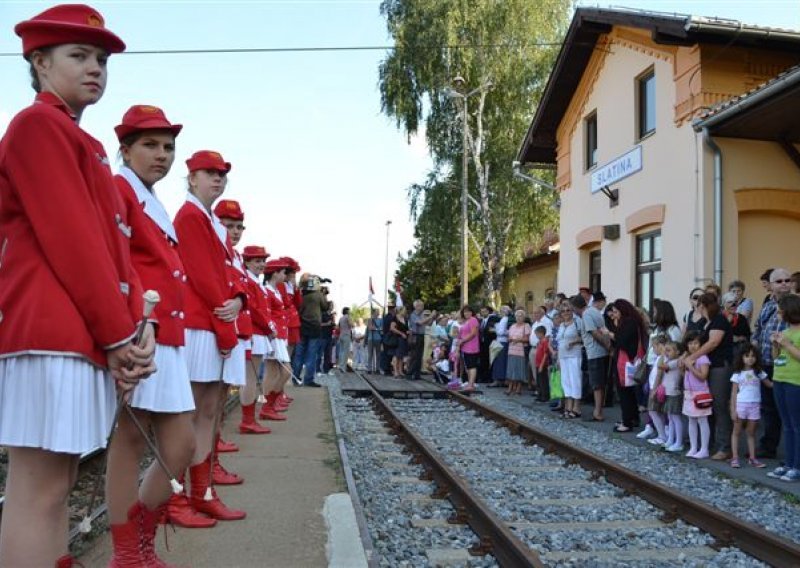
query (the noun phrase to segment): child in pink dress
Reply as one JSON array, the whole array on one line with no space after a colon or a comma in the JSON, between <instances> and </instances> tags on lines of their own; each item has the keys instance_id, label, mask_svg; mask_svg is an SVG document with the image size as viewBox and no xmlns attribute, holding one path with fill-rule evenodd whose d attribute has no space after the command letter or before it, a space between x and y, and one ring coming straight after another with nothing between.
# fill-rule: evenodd
<instances>
[{"instance_id":1,"label":"child in pink dress","mask_svg":"<svg viewBox=\"0 0 800 568\"><path fill-rule=\"evenodd\" d=\"M688 417L690 449L686 456L691 458L702 459L709 457L710 428L708 418L712 413L712 408L698 408L693 400L700 393L711 394L707 382L711 360L703 354L693 365L686 362L686 355L681 360L681 366L684 370L684 389L682 414ZM696 331L688 331L685 339L688 355L697 352L703 343L701 334ZM698 428L700 432L700 442L698 446Z\"/></svg>"}]
</instances>

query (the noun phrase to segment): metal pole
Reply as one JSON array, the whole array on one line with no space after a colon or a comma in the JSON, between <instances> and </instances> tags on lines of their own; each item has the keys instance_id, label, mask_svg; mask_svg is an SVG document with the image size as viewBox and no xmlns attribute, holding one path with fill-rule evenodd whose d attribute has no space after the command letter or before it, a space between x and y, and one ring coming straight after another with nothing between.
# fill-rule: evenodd
<instances>
[{"instance_id":1,"label":"metal pole","mask_svg":"<svg viewBox=\"0 0 800 568\"><path fill-rule=\"evenodd\" d=\"M391 220L386 220L386 241L385 264L385 269L384 292L384 301L383 306L384 312L385 314L387 309L388 303L388 270L389 248L389 233L391 222Z\"/></svg>"},{"instance_id":2,"label":"metal pole","mask_svg":"<svg viewBox=\"0 0 800 568\"><path fill-rule=\"evenodd\" d=\"M463 134L462 139L463 151L462 177L461 216L461 241L462 249L461 253L462 257L461 276L461 306L468 304L468 220L467 216L468 212L467 207L468 185L468 139L467 135L468 101L466 94L463 98Z\"/></svg>"}]
</instances>

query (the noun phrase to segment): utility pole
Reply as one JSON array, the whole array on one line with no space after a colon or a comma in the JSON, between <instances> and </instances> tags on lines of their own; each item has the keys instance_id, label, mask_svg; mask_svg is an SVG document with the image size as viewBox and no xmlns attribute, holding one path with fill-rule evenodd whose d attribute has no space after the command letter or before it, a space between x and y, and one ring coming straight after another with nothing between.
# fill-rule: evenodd
<instances>
[{"instance_id":1,"label":"utility pole","mask_svg":"<svg viewBox=\"0 0 800 568\"><path fill-rule=\"evenodd\" d=\"M386 313L388 305L388 273L389 251L389 236L390 226L392 222L391 220L387 220L385 224L386 226L386 241L385 264L384 294L384 313Z\"/></svg>"}]
</instances>

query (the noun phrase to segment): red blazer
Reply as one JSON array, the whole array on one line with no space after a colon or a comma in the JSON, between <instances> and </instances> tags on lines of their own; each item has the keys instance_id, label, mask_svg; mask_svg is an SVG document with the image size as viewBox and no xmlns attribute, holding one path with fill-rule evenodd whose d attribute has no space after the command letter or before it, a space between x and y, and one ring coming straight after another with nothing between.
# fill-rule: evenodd
<instances>
[{"instance_id":1,"label":"red blazer","mask_svg":"<svg viewBox=\"0 0 800 568\"><path fill-rule=\"evenodd\" d=\"M51 93L40 93L34 104L21 112L12 120L0 144L0 357L28 354L46 354L83 357L99 366L107 366L105 351L128 342L135 333L135 326L142 316L142 290L130 261L129 228L124 224L122 203L114 184L107 157L101 144L78 127L67 107Z\"/></svg>"},{"instance_id":2,"label":"red blazer","mask_svg":"<svg viewBox=\"0 0 800 568\"><path fill-rule=\"evenodd\" d=\"M232 261L228 266L231 278L240 294L244 294L247 298L247 300L240 311L235 323L238 337L244 339L250 338L253 334L253 326L250 308L250 304L251 298L247 280L249 280L243 260L237 251L233 250L233 254L239 261L240 266L243 268L244 272L240 271Z\"/></svg>"},{"instance_id":3,"label":"red blazer","mask_svg":"<svg viewBox=\"0 0 800 568\"><path fill-rule=\"evenodd\" d=\"M225 301L241 294L240 288L229 272L232 250L224 246L218 238L209 216L192 202L187 201L177 213L174 223L179 242L178 251L188 276L188 284L185 301L185 324L187 328L211 331L216 335L218 349L232 349L238 342L234 322L223 322L212 313L214 309L223 305Z\"/></svg>"},{"instance_id":4,"label":"red blazer","mask_svg":"<svg viewBox=\"0 0 800 568\"><path fill-rule=\"evenodd\" d=\"M248 297L251 317L253 325L254 333L271 337L275 335L277 331L277 327L273 321L266 292L257 281L248 276Z\"/></svg>"},{"instance_id":5,"label":"red blazer","mask_svg":"<svg viewBox=\"0 0 800 568\"><path fill-rule=\"evenodd\" d=\"M277 338L280 339L288 340L288 329L284 304L280 292L272 291L267 285L266 292L268 304L272 317L272 319L277 329Z\"/></svg>"},{"instance_id":6,"label":"red blazer","mask_svg":"<svg viewBox=\"0 0 800 568\"><path fill-rule=\"evenodd\" d=\"M187 277L177 249L177 244L145 213L144 206L127 180L121 175L116 175L115 180L126 208L127 221L132 231L130 246L133 265L139 276L144 289L154 289L159 293L161 300L154 310L153 317L158 323L157 344L175 346L184 346L185 311L184 299Z\"/></svg>"},{"instance_id":7,"label":"red blazer","mask_svg":"<svg viewBox=\"0 0 800 568\"><path fill-rule=\"evenodd\" d=\"M289 288L285 283L279 283L278 289L281 293L286 311L287 323L288 328L300 328L300 318L298 308L296 301L296 297L300 295L295 285L290 293Z\"/></svg>"}]
</instances>

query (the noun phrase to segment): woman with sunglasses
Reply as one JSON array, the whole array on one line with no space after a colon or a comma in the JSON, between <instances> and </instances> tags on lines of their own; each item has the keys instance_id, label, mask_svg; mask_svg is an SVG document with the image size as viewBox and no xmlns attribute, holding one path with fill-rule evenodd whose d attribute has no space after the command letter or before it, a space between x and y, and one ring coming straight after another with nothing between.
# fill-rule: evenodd
<instances>
[{"instance_id":1,"label":"woman with sunglasses","mask_svg":"<svg viewBox=\"0 0 800 568\"><path fill-rule=\"evenodd\" d=\"M691 292L689 297L690 301L690 311L685 314L681 322L681 337L685 337L688 331L693 331L702 332L705 328L707 321L703 315L702 311L699 304L699 300L704 292L702 288L694 288Z\"/></svg>"}]
</instances>

